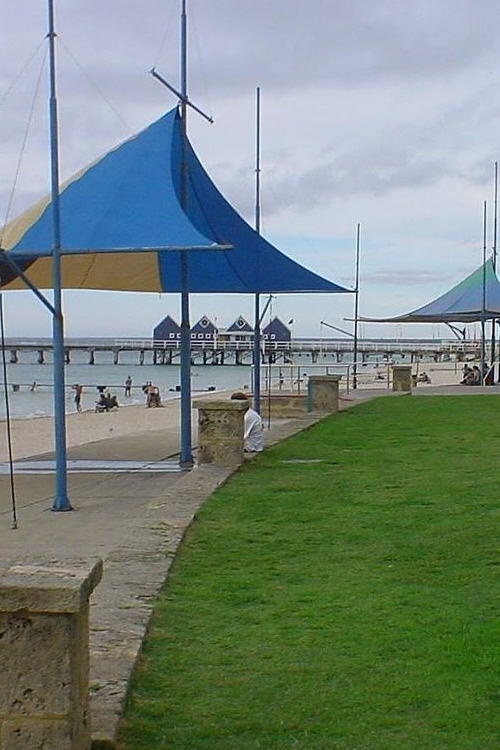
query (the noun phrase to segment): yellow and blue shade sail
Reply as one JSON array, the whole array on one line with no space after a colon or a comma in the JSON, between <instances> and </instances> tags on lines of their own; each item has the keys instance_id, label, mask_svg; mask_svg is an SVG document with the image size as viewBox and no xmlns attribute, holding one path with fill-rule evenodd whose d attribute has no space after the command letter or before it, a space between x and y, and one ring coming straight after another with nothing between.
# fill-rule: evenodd
<instances>
[{"instance_id":1,"label":"yellow and blue shade sail","mask_svg":"<svg viewBox=\"0 0 500 750\"><path fill-rule=\"evenodd\" d=\"M188 140L186 147L187 177L187 199L185 209L181 206L180 179L182 163L182 132L179 112L176 107L142 131L76 174L61 187L59 201L61 236L62 288L151 292L181 292L181 250L188 250L188 291L204 293L344 292L348 290L314 273L285 255L250 227L219 192L202 166ZM0 230L0 245L22 269L33 285L40 289L52 288L52 206L50 197L37 203ZM24 283L12 273L5 262L0 262L0 284L4 289L25 288Z\"/></svg>"}]
</instances>

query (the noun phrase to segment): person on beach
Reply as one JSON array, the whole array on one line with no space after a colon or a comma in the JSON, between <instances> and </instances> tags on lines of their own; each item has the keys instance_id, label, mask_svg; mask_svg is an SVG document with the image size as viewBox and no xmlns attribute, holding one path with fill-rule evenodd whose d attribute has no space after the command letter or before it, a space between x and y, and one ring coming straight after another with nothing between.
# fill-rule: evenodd
<instances>
[{"instance_id":1,"label":"person on beach","mask_svg":"<svg viewBox=\"0 0 500 750\"><path fill-rule=\"evenodd\" d=\"M113 409L119 409L119 404L116 395L111 395L109 391L105 393L100 393L99 399L96 403L95 412L97 413L108 412Z\"/></svg>"},{"instance_id":2,"label":"person on beach","mask_svg":"<svg viewBox=\"0 0 500 750\"><path fill-rule=\"evenodd\" d=\"M115 408L119 408L119 406L116 395L112 394L108 391L106 394L107 409L108 411Z\"/></svg>"},{"instance_id":3,"label":"person on beach","mask_svg":"<svg viewBox=\"0 0 500 750\"><path fill-rule=\"evenodd\" d=\"M148 408L161 406L160 392L158 387L149 382L146 390L146 394L147 400L146 404Z\"/></svg>"},{"instance_id":4,"label":"person on beach","mask_svg":"<svg viewBox=\"0 0 500 750\"><path fill-rule=\"evenodd\" d=\"M250 405L247 396L242 392L236 392L231 395L231 400L245 401L247 405L247 409L244 418L244 451L249 453L260 452L264 450L264 440L263 425L261 417Z\"/></svg>"},{"instance_id":5,"label":"person on beach","mask_svg":"<svg viewBox=\"0 0 500 750\"><path fill-rule=\"evenodd\" d=\"M104 392L101 392L98 401L96 401L96 405L95 410L96 413L101 413L105 411L108 411L108 404L106 396Z\"/></svg>"},{"instance_id":6,"label":"person on beach","mask_svg":"<svg viewBox=\"0 0 500 750\"><path fill-rule=\"evenodd\" d=\"M81 412L82 411L81 400L83 388L80 384L76 383L78 384L73 385L72 388L75 392L74 401L77 412Z\"/></svg>"},{"instance_id":7,"label":"person on beach","mask_svg":"<svg viewBox=\"0 0 500 750\"><path fill-rule=\"evenodd\" d=\"M131 397L131 393L132 379L130 375L125 379L124 393L125 397Z\"/></svg>"},{"instance_id":8,"label":"person on beach","mask_svg":"<svg viewBox=\"0 0 500 750\"><path fill-rule=\"evenodd\" d=\"M146 406L150 406L150 389L153 387L151 381L147 381L146 383L142 385L142 390L146 397Z\"/></svg>"}]
</instances>

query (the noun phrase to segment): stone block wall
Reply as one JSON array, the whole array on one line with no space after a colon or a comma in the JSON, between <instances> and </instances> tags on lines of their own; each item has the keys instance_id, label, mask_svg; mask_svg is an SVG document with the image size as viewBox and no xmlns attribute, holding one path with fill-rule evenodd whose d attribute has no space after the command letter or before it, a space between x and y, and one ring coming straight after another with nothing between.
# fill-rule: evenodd
<instances>
[{"instance_id":1,"label":"stone block wall","mask_svg":"<svg viewBox=\"0 0 500 750\"><path fill-rule=\"evenodd\" d=\"M393 381L393 391L401 392L402 391L412 391L412 369L411 365L395 365L392 367Z\"/></svg>"},{"instance_id":2,"label":"stone block wall","mask_svg":"<svg viewBox=\"0 0 500 750\"><path fill-rule=\"evenodd\" d=\"M237 401L215 401L201 400L193 405L198 411L198 442L197 461L200 465L205 464L238 465L242 464L244 456L244 415L248 407L247 402Z\"/></svg>"},{"instance_id":3,"label":"stone block wall","mask_svg":"<svg viewBox=\"0 0 500 750\"><path fill-rule=\"evenodd\" d=\"M308 388L309 410L315 412L329 414L336 413L339 408L339 384L341 377L340 375L310 375L308 382Z\"/></svg>"},{"instance_id":4,"label":"stone block wall","mask_svg":"<svg viewBox=\"0 0 500 750\"><path fill-rule=\"evenodd\" d=\"M268 418L270 409L271 414L271 418L281 419L299 417L305 415L307 408L307 399L306 395L298 394L276 393L272 393L270 397L266 394L261 395L261 415Z\"/></svg>"},{"instance_id":5,"label":"stone block wall","mask_svg":"<svg viewBox=\"0 0 500 750\"><path fill-rule=\"evenodd\" d=\"M89 710L89 596L102 576L102 561L91 563L64 563L57 561L34 563L0 564L0 750L89 750L91 740Z\"/></svg>"}]
</instances>

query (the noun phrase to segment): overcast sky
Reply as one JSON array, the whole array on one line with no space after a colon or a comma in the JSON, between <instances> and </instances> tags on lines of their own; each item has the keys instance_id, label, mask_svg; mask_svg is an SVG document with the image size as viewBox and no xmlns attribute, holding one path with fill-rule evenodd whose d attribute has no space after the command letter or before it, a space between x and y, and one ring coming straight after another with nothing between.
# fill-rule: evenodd
<instances>
[{"instance_id":1,"label":"overcast sky","mask_svg":"<svg viewBox=\"0 0 500 750\"><path fill-rule=\"evenodd\" d=\"M280 249L309 268L342 285L354 286L356 224L361 223L360 313L369 316L398 315L432 300L482 263L483 201L488 201L488 250L492 248L494 164L500 157L500 3L487 0L188 0L190 98L215 118L213 126L191 113L189 121L190 140L208 172L227 198L250 223L254 223L255 161L255 89L261 87L262 132L261 157L262 233ZM180 0L56 0L61 170L62 180L154 120L177 103L174 97L147 73L152 66L178 86ZM0 224L16 215L49 190L46 52L46 0L17 0L3 16L0 37ZM153 326L167 313L179 320L179 301L176 295L65 292L66 335L150 337ZM293 317L296 336L320 336L322 320L349 329L355 300L352 295L282 296L275 298L272 311L286 322ZM5 293L8 336L51 335L50 317L29 292ZM253 321L252 297L192 296L192 323L205 313L223 327L240 314ZM362 335L449 336L444 326L363 325Z\"/></svg>"}]
</instances>

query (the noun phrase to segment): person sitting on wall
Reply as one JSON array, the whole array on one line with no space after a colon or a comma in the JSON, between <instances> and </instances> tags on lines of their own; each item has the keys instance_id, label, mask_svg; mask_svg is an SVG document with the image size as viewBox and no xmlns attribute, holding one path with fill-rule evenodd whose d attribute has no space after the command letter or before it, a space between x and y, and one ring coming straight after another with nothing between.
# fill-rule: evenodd
<instances>
[{"instance_id":1,"label":"person sitting on wall","mask_svg":"<svg viewBox=\"0 0 500 750\"><path fill-rule=\"evenodd\" d=\"M417 382L422 383L431 383L431 379L425 371L423 371L423 372L419 374L417 378Z\"/></svg>"},{"instance_id":2,"label":"person sitting on wall","mask_svg":"<svg viewBox=\"0 0 500 750\"><path fill-rule=\"evenodd\" d=\"M462 370L464 380L471 372L472 374L472 368L466 363L465 363Z\"/></svg>"},{"instance_id":3,"label":"person sitting on wall","mask_svg":"<svg viewBox=\"0 0 500 750\"><path fill-rule=\"evenodd\" d=\"M481 385L482 380L480 371L478 366L474 365L472 369L464 378L461 382L461 384L473 386L474 385Z\"/></svg>"},{"instance_id":4,"label":"person sitting on wall","mask_svg":"<svg viewBox=\"0 0 500 750\"><path fill-rule=\"evenodd\" d=\"M247 408L244 417L244 451L249 453L260 452L264 450L264 437L262 420L260 415L252 408L246 395L242 392L236 392L231 395L231 400L246 402Z\"/></svg>"},{"instance_id":5,"label":"person sitting on wall","mask_svg":"<svg viewBox=\"0 0 500 750\"><path fill-rule=\"evenodd\" d=\"M487 362L484 362L483 373L483 385L494 385L494 368L493 366L490 368Z\"/></svg>"}]
</instances>

